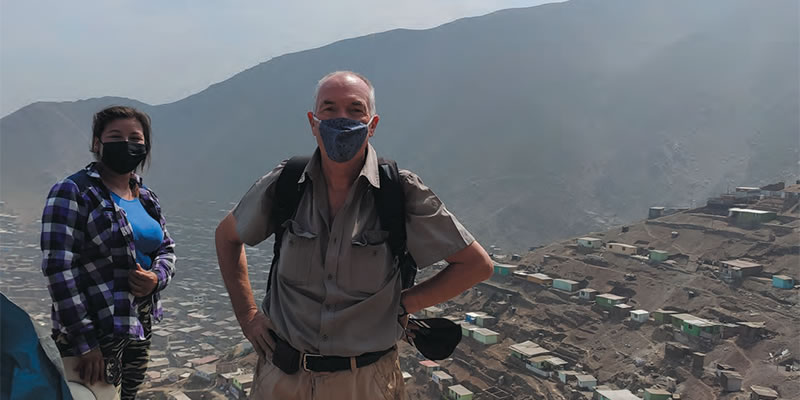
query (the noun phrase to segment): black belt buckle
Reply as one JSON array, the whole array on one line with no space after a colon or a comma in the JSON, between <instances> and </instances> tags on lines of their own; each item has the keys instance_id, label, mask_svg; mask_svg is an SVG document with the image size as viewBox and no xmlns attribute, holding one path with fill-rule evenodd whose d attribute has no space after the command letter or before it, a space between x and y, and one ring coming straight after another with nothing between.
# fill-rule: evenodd
<instances>
[{"instance_id":1,"label":"black belt buckle","mask_svg":"<svg viewBox=\"0 0 800 400\"><path fill-rule=\"evenodd\" d=\"M299 351L295 349L286 341L279 338L272 330L268 331L275 341L276 345L272 358L272 364L279 368L280 370L289 375L297 373L300 367L301 355ZM304 363L305 365L305 358L303 358Z\"/></svg>"},{"instance_id":2,"label":"black belt buckle","mask_svg":"<svg viewBox=\"0 0 800 400\"><path fill-rule=\"evenodd\" d=\"M309 369L308 366L308 359L311 358L320 358L325 357L321 355L304 353L303 355L302 353L302 366L304 371L309 372L313 372L315 371Z\"/></svg>"}]
</instances>

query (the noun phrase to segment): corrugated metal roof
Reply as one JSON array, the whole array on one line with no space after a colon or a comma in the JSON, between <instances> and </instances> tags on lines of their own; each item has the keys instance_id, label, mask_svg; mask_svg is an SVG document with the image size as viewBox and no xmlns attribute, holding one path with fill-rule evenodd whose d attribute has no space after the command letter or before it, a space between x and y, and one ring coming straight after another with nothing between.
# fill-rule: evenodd
<instances>
[{"instance_id":1,"label":"corrugated metal roof","mask_svg":"<svg viewBox=\"0 0 800 400\"><path fill-rule=\"evenodd\" d=\"M727 260L721 261L721 263L729 265L733 267L746 268L751 268L762 267L762 265L757 263L752 262L740 259L736 259L734 260Z\"/></svg>"},{"instance_id":2,"label":"corrugated metal roof","mask_svg":"<svg viewBox=\"0 0 800 400\"><path fill-rule=\"evenodd\" d=\"M455 386L450 386L449 389L450 390L457 394L457 395L462 396L473 394L474 393L470 391L463 386L461 385L453 385Z\"/></svg>"},{"instance_id":3,"label":"corrugated metal roof","mask_svg":"<svg viewBox=\"0 0 800 400\"><path fill-rule=\"evenodd\" d=\"M753 385L750 388L752 391L761 396L774 396L777 398L778 394L775 390L766 387Z\"/></svg>"},{"instance_id":4,"label":"corrugated metal roof","mask_svg":"<svg viewBox=\"0 0 800 400\"><path fill-rule=\"evenodd\" d=\"M621 390L615 390L597 389L597 393L611 400L642 400L636 396L628 390L625 389Z\"/></svg>"},{"instance_id":5,"label":"corrugated metal roof","mask_svg":"<svg viewBox=\"0 0 800 400\"><path fill-rule=\"evenodd\" d=\"M596 297L603 298L610 300L623 300L626 298L624 297L608 293L606 294L601 294Z\"/></svg>"},{"instance_id":6,"label":"corrugated metal roof","mask_svg":"<svg viewBox=\"0 0 800 400\"><path fill-rule=\"evenodd\" d=\"M742 208L730 208L729 211L732 212L737 212L755 214L767 214L772 213L774 214L775 212L763 210L750 209Z\"/></svg>"},{"instance_id":7,"label":"corrugated metal roof","mask_svg":"<svg viewBox=\"0 0 800 400\"><path fill-rule=\"evenodd\" d=\"M437 377L441 380L452 379L452 376L443 371L439 370L440 371L434 371L432 374L432 375Z\"/></svg>"},{"instance_id":8,"label":"corrugated metal roof","mask_svg":"<svg viewBox=\"0 0 800 400\"><path fill-rule=\"evenodd\" d=\"M564 279L556 279L552 280L555 282L558 281L569 284L570 285L576 285L579 283L577 282L572 280Z\"/></svg>"}]
</instances>

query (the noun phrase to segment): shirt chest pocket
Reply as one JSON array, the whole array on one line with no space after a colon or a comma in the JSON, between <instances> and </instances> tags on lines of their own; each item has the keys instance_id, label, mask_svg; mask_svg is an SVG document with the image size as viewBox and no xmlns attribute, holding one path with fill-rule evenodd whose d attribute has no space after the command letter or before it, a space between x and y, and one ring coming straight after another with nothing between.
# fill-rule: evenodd
<instances>
[{"instance_id":1,"label":"shirt chest pocket","mask_svg":"<svg viewBox=\"0 0 800 400\"><path fill-rule=\"evenodd\" d=\"M309 284L310 272L315 259L314 256L317 246L317 235L293 220L287 220L284 224L285 229L282 241L279 263L277 274L282 281L296 285L304 285Z\"/></svg>"},{"instance_id":2,"label":"shirt chest pocket","mask_svg":"<svg viewBox=\"0 0 800 400\"><path fill-rule=\"evenodd\" d=\"M120 247L119 240L120 242L119 229L114 218L114 213L113 209L99 209L89 215L87 222L86 236L84 239L84 245L81 256L90 261L106 257L111 257L113 249Z\"/></svg>"},{"instance_id":3,"label":"shirt chest pocket","mask_svg":"<svg viewBox=\"0 0 800 400\"><path fill-rule=\"evenodd\" d=\"M376 293L383 288L392 276L392 258L388 243L389 232L381 230L367 230L352 238L350 271L349 289L356 292L370 295Z\"/></svg>"}]
</instances>

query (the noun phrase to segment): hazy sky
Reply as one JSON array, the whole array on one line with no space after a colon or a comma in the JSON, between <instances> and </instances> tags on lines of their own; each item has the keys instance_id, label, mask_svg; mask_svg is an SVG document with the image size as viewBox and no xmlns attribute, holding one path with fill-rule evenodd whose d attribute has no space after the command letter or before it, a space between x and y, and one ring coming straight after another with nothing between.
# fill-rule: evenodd
<instances>
[{"instance_id":1,"label":"hazy sky","mask_svg":"<svg viewBox=\"0 0 800 400\"><path fill-rule=\"evenodd\" d=\"M547 0L426 0L250 1L194 0L76 1L0 0L0 117L38 100L71 100L112 95L132 98L152 104L172 102L202 90L243 70L278 55L320 46L342 39L401 27L417 29L429 28L463 17L481 15L505 8L524 7L551 2Z\"/></svg>"}]
</instances>

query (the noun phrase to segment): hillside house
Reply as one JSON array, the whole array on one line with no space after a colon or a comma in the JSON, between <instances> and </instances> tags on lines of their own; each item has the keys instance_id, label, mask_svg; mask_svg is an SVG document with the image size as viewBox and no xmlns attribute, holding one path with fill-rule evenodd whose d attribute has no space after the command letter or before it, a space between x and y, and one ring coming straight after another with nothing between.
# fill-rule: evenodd
<instances>
[{"instance_id":1,"label":"hillside house","mask_svg":"<svg viewBox=\"0 0 800 400\"><path fill-rule=\"evenodd\" d=\"M627 300L627 298L609 293L610 294L602 294L596 296L596 304L602 307L607 308L612 308L616 305L620 304L624 304Z\"/></svg>"},{"instance_id":2,"label":"hillside house","mask_svg":"<svg viewBox=\"0 0 800 400\"><path fill-rule=\"evenodd\" d=\"M749 229L756 228L762 224L773 220L777 217L777 213L773 211L762 210L741 208L729 208L729 223L738 227Z\"/></svg>"},{"instance_id":3,"label":"hillside house","mask_svg":"<svg viewBox=\"0 0 800 400\"><path fill-rule=\"evenodd\" d=\"M573 382L577 383L578 372L570 370L561 370L557 372L557 377L559 381L565 384L572 384Z\"/></svg>"},{"instance_id":4,"label":"hillside house","mask_svg":"<svg viewBox=\"0 0 800 400\"><path fill-rule=\"evenodd\" d=\"M592 301L596 298L598 291L594 289L588 288L582 288L584 289L580 289L578 295L580 300Z\"/></svg>"},{"instance_id":5,"label":"hillside house","mask_svg":"<svg viewBox=\"0 0 800 400\"><path fill-rule=\"evenodd\" d=\"M437 363L433 361L429 360L424 360L419 362L419 364L423 369L424 370L426 375L428 376L432 376L433 372L441 370L440 369L440 365Z\"/></svg>"},{"instance_id":6,"label":"hillside house","mask_svg":"<svg viewBox=\"0 0 800 400\"><path fill-rule=\"evenodd\" d=\"M649 253L649 257L648 257L650 262L662 262L667 261L669 257L669 253L667 251L659 250L650 250Z\"/></svg>"},{"instance_id":7,"label":"hillside house","mask_svg":"<svg viewBox=\"0 0 800 400\"><path fill-rule=\"evenodd\" d=\"M772 283L773 287L783 289L792 289L795 284L794 279L788 276L784 275L772 275Z\"/></svg>"},{"instance_id":8,"label":"hillside house","mask_svg":"<svg viewBox=\"0 0 800 400\"><path fill-rule=\"evenodd\" d=\"M453 377L443 371L439 370L431 373L431 380L439 387L440 391L452 385Z\"/></svg>"},{"instance_id":9,"label":"hillside house","mask_svg":"<svg viewBox=\"0 0 800 400\"><path fill-rule=\"evenodd\" d=\"M448 388L447 398L453 400L472 400L474 396L472 392L461 385L455 385Z\"/></svg>"},{"instance_id":10,"label":"hillside house","mask_svg":"<svg viewBox=\"0 0 800 400\"><path fill-rule=\"evenodd\" d=\"M533 342L529 341L524 342L520 343L509 346L511 353L512 357L514 357L524 361L532 357L548 354L549 351L541 347L537 344Z\"/></svg>"},{"instance_id":11,"label":"hillside house","mask_svg":"<svg viewBox=\"0 0 800 400\"><path fill-rule=\"evenodd\" d=\"M631 245L620 243L608 243L606 247L610 251L614 253L626 255L633 255L637 254L638 247Z\"/></svg>"},{"instance_id":12,"label":"hillside house","mask_svg":"<svg viewBox=\"0 0 800 400\"><path fill-rule=\"evenodd\" d=\"M720 324L699 318L696 320L684 320L681 331L691 336L701 337L710 339L715 338L719 338L721 334Z\"/></svg>"},{"instance_id":13,"label":"hillside house","mask_svg":"<svg viewBox=\"0 0 800 400\"><path fill-rule=\"evenodd\" d=\"M476 318L476 322L479 327L488 327L493 326L496 324L497 320L494 316L492 316L484 314L485 315L478 315Z\"/></svg>"},{"instance_id":14,"label":"hillside house","mask_svg":"<svg viewBox=\"0 0 800 400\"><path fill-rule=\"evenodd\" d=\"M558 357L551 357L543 362L546 370L551 371L560 371L566 368L568 364L568 362Z\"/></svg>"},{"instance_id":15,"label":"hillside house","mask_svg":"<svg viewBox=\"0 0 800 400\"><path fill-rule=\"evenodd\" d=\"M649 388L644 390L644 395L643 400L672 400L672 394L664 389L658 388Z\"/></svg>"},{"instance_id":16,"label":"hillside house","mask_svg":"<svg viewBox=\"0 0 800 400\"><path fill-rule=\"evenodd\" d=\"M731 279L740 280L750 276L754 276L760 274L763 270L763 265L742 259L735 259L733 260L728 260L720 261L720 267L719 271L722 278L725 279Z\"/></svg>"},{"instance_id":17,"label":"hillside house","mask_svg":"<svg viewBox=\"0 0 800 400\"><path fill-rule=\"evenodd\" d=\"M550 374L546 366L545 361L546 361L553 357L549 355L542 355L529 358L526 363L526 368L536 374L542 377L549 377Z\"/></svg>"},{"instance_id":18,"label":"hillside house","mask_svg":"<svg viewBox=\"0 0 800 400\"><path fill-rule=\"evenodd\" d=\"M664 214L665 207L658 206L654 206L649 208L648 217L648 219L653 219L658 218L663 216Z\"/></svg>"},{"instance_id":19,"label":"hillside house","mask_svg":"<svg viewBox=\"0 0 800 400\"><path fill-rule=\"evenodd\" d=\"M611 313L611 317L615 319L624 319L628 317L633 308L633 307L627 304L616 304L610 309Z\"/></svg>"},{"instance_id":20,"label":"hillside house","mask_svg":"<svg viewBox=\"0 0 800 400\"><path fill-rule=\"evenodd\" d=\"M471 337L472 332L474 329L478 329L479 327L470 323L465 321L462 321L457 323L461 328L462 330L462 337Z\"/></svg>"},{"instance_id":21,"label":"hillside house","mask_svg":"<svg viewBox=\"0 0 800 400\"><path fill-rule=\"evenodd\" d=\"M477 321L478 317L488 315L484 312L480 311L476 312L469 312L465 313L465 321L470 323L473 324L477 324Z\"/></svg>"},{"instance_id":22,"label":"hillside house","mask_svg":"<svg viewBox=\"0 0 800 400\"><path fill-rule=\"evenodd\" d=\"M678 312L659 309L653 312L653 318L656 323L660 325L666 324L670 324L672 320L671 316Z\"/></svg>"},{"instance_id":23,"label":"hillside house","mask_svg":"<svg viewBox=\"0 0 800 400\"><path fill-rule=\"evenodd\" d=\"M171 331L167 329L158 329L152 331L151 336L151 347L154 349L169 351L170 347L170 339L172 335Z\"/></svg>"},{"instance_id":24,"label":"hillside house","mask_svg":"<svg viewBox=\"0 0 800 400\"><path fill-rule=\"evenodd\" d=\"M494 276L499 276L503 277L512 275L512 273L518 269L517 265L504 264L500 263L494 263Z\"/></svg>"},{"instance_id":25,"label":"hillside house","mask_svg":"<svg viewBox=\"0 0 800 400\"><path fill-rule=\"evenodd\" d=\"M741 391L741 387L743 378L742 375L735 371L721 371L719 374L719 378L720 384L725 392L736 392Z\"/></svg>"},{"instance_id":26,"label":"hillside house","mask_svg":"<svg viewBox=\"0 0 800 400\"><path fill-rule=\"evenodd\" d=\"M434 306L430 306L422 310L422 314L426 317L429 318L436 318L440 317L444 314L444 310L438 307Z\"/></svg>"},{"instance_id":27,"label":"hillside house","mask_svg":"<svg viewBox=\"0 0 800 400\"><path fill-rule=\"evenodd\" d=\"M553 279L549 276L545 274L539 273L533 273L533 274L522 272L515 272L514 275L516 277L530 282L544 286L551 286Z\"/></svg>"},{"instance_id":28,"label":"hillside house","mask_svg":"<svg viewBox=\"0 0 800 400\"><path fill-rule=\"evenodd\" d=\"M763 337L766 332L765 322L752 322L746 321L737 323L741 328L739 337L746 341L751 341L758 340Z\"/></svg>"},{"instance_id":29,"label":"hillside house","mask_svg":"<svg viewBox=\"0 0 800 400\"><path fill-rule=\"evenodd\" d=\"M602 247L602 240L598 238L590 237L583 237L576 239L576 242L579 247L590 249L598 249Z\"/></svg>"},{"instance_id":30,"label":"hillside house","mask_svg":"<svg viewBox=\"0 0 800 400\"><path fill-rule=\"evenodd\" d=\"M640 323L645 323L649 320L650 314L648 311L644 310L633 310L635 311L631 311L630 316L631 320Z\"/></svg>"},{"instance_id":31,"label":"hillside house","mask_svg":"<svg viewBox=\"0 0 800 400\"><path fill-rule=\"evenodd\" d=\"M680 330L685 320L698 319L693 315L686 313L677 313L671 315L671 319L670 322L673 327Z\"/></svg>"},{"instance_id":32,"label":"hillside house","mask_svg":"<svg viewBox=\"0 0 800 400\"><path fill-rule=\"evenodd\" d=\"M575 281L566 279L553 279L552 284L553 288L559 290L571 293L577 291L579 286L579 283Z\"/></svg>"},{"instance_id":33,"label":"hillside house","mask_svg":"<svg viewBox=\"0 0 800 400\"><path fill-rule=\"evenodd\" d=\"M596 389L595 392L594 400L642 400L627 389L615 390L611 389Z\"/></svg>"},{"instance_id":34,"label":"hillside house","mask_svg":"<svg viewBox=\"0 0 800 400\"><path fill-rule=\"evenodd\" d=\"M498 342L499 338L499 333L493 331L485 328L477 328L472 333L472 337L477 341L483 344L488 345L494 344Z\"/></svg>"},{"instance_id":35,"label":"hillside house","mask_svg":"<svg viewBox=\"0 0 800 400\"><path fill-rule=\"evenodd\" d=\"M673 327L680 330L690 336L701 337L711 339L721 337L721 324L714 322L689 314L681 313L683 314L672 314L672 323Z\"/></svg>"},{"instance_id":36,"label":"hillside house","mask_svg":"<svg viewBox=\"0 0 800 400\"><path fill-rule=\"evenodd\" d=\"M761 195L761 189L758 187L753 187L741 186L736 188L733 194L737 199L754 200L758 200Z\"/></svg>"},{"instance_id":37,"label":"hillside house","mask_svg":"<svg viewBox=\"0 0 800 400\"><path fill-rule=\"evenodd\" d=\"M577 387L584 389L592 389L597 386L597 379L592 375L584 374L577 376Z\"/></svg>"}]
</instances>

